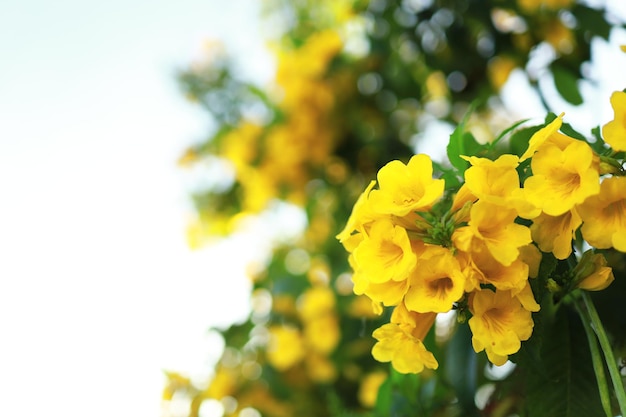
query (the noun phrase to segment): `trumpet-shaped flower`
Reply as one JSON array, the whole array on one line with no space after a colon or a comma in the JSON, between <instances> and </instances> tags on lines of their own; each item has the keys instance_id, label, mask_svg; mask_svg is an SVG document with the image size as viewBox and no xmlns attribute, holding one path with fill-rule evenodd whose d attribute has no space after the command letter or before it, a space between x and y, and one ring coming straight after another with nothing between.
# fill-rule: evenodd
<instances>
[{"instance_id":1,"label":"trumpet-shaped flower","mask_svg":"<svg viewBox=\"0 0 626 417\"><path fill-rule=\"evenodd\" d=\"M577 287L589 291L598 291L607 288L614 280L613 272L611 267L607 266L606 258L601 254L592 254L589 250L583 257L577 268L580 270Z\"/></svg>"},{"instance_id":2,"label":"trumpet-shaped flower","mask_svg":"<svg viewBox=\"0 0 626 417\"><path fill-rule=\"evenodd\" d=\"M626 93L617 91L611 95L610 101L614 112L614 119L603 126L602 133L604 140L616 151L626 151Z\"/></svg>"},{"instance_id":3,"label":"trumpet-shaped flower","mask_svg":"<svg viewBox=\"0 0 626 417\"><path fill-rule=\"evenodd\" d=\"M534 155L531 164L534 175L525 180L524 188L527 199L534 205L542 209L544 213L553 216L559 216L569 211L576 205L581 203L590 196L597 194L600 190L599 175L594 163L594 154L589 145L581 141L574 141L562 150L555 145L545 145Z\"/></svg>"},{"instance_id":4,"label":"trumpet-shaped flower","mask_svg":"<svg viewBox=\"0 0 626 417\"><path fill-rule=\"evenodd\" d=\"M553 216L543 213L532 221L533 223L530 228L533 241L535 241L543 252L552 252L557 259L565 259L572 253L572 242L576 231L582 222L577 210L574 208L558 216Z\"/></svg>"},{"instance_id":5,"label":"trumpet-shaped flower","mask_svg":"<svg viewBox=\"0 0 626 417\"><path fill-rule=\"evenodd\" d=\"M432 161L428 156L423 154L413 155L407 165L399 161L391 161L379 170L377 177L380 189L371 191L369 197L373 210L385 214L391 214L402 217L412 212L427 210L443 195L444 187L444 180L431 178L433 174Z\"/></svg>"},{"instance_id":6,"label":"trumpet-shaped flower","mask_svg":"<svg viewBox=\"0 0 626 417\"><path fill-rule=\"evenodd\" d=\"M439 313L450 311L454 302L458 301L463 295L465 284L465 278L461 271L459 263L448 249L438 246L428 246L418 261L418 266L410 277L410 287L406 293L404 302L408 310L420 313L434 312Z\"/></svg>"},{"instance_id":7,"label":"trumpet-shaped flower","mask_svg":"<svg viewBox=\"0 0 626 417\"><path fill-rule=\"evenodd\" d=\"M525 160L533 156L538 149L545 143L554 135L556 134L562 125L562 118L564 114L562 113L550 123L533 134L529 141L528 147L524 154L520 158L520 162Z\"/></svg>"},{"instance_id":8,"label":"trumpet-shaped flower","mask_svg":"<svg viewBox=\"0 0 626 417\"><path fill-rule=\"evenodd\" d=\"M531 312L523 308L521 302L516 298L512 296L510 291L493 291L485 289L473 293L470 298L470 310L474 316L469 320L469 325L472 332L472 344L475 351L479 352L485 350L490 361L494 364L499 366L504 364L510 355L517 352L521 346L521 341L526 340L531 336L534 324L531 316Z\"/></svg>"},{"instance_id":9,"label":"trumpet-shaped flower","mask_svg":"<svg viewBox=\"0 0 626 417\"><path fill-rule=\"evenodd\" d=\"M472 252L473 239L482 241L493 258L503 265L508 266L518 258L520 247L528 244L532 241L529 229L513 222L517 216L516 210L506 208L481 201L477 201L473 206L470 213L470 220L467 226L456 229L452 237L455 247L465 252Z\"/></svg>"},{"instance_id":10,"label":"trumpet-shaped flower","mask_svg":"<svg viewBox=\"0 0 626 417\"><path fill-rule=\"evenodd\" d=\"M401 303L395 308L390 322L373 331L373 336L377 341L372 350L373 357L380 362L390 362L396 371L403 373L417 373L422 372L424 368L437 369L438 363L431 352L427 350L422 341L434 322L436 314L432 313L421 314L407 311Z\"/></svg>"},{"instance_id":11,"label":"trumpet-shaped flower","mask_svg":"<svg viewBox=\"0 0 626 417\"><path fill-rule=\"evenodd\" d=\"M336 237L346 248L349 252L355 248L346 243L354 231L364 231L364 225L380 217L380 215L375 214L371 209L371 207L368 203L368 196L377 182L372 180L357 200L349 217L346 225L344 228Z\"/></svg>"},{"instance_id":12,"label":"trumpet-shaped flower","mask_svg":"<svg viewBox=\"0 0 626 417\"><path fill-rule=\"evenodd\" d=\"M381 219L373 223L367 236L353 252L355 262L359 273L366 274L369 282L374 283L383 283L391 280L398 281L406 280L415 267L417 258L405 229L399 226L395 226L389 219Z\"/></svg>"},{"instance_id":13,"label":"trumpet-shaped flower","mask_svg":"<svg viewBox=\"0 0 626 417\"><path fill-rule=\"evenodd\" d=\"M486 201L498 205L506 205L510 198L512 191L520 188L520 183L518 174L516 168L520 162L516 155L504 154L494 161L485 158L473 157L464 157L472 166L465 171L465 184L471 193L482 201Z\"/></svg>"},{"instance_id":14,"label":"trumpet-shaped flower","mask_svg":"<svg viewBox=\"0 0 626 417\"><path fill-rule=\"evenodd\" d=\"M589 244L599 249L603 249L612 247L622 252L626 252L626 177L612 177L604 180L601 185L599 195L589 199L579 206L579 212L583 221L583 225L581 230L584 238Z\"/></svg>"},{"instance_id":15,"label":"trumpet-shaped flower","mask_svg":"<svg viewBox=\"0 0 626 417\"><path fill-rule=\"evenodd\" d=\"M506 266L496 260L486 248L482 242L478 242L473 248L472 252L468 256L468 261L464 270L464 274L470 277L471 280L480 284L491 284L498 290L510 290L514 293L520 292L526 284L529 276L529 266L519 258L513 261L510 265Z\"/></svg>"}]
</instances>

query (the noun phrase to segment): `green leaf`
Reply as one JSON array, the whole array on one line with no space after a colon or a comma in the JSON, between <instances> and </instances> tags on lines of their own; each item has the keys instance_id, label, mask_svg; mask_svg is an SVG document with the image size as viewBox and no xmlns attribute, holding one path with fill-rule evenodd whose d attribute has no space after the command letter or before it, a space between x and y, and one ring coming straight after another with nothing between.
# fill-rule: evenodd
<instances>
[{"instance_id":1,"label":"green leaf","mask_svg":"<svg viewBox=\"0 0 626 417\"><path fill-rule=\"evenodd\" d=\"M596 9L577 4L572 10L573 13L582 31L587 31L593 34L608 40L612 26L605 17L606 10L600 9Z\"/></svg>"},{"instance_id":2,"label":"green leaf","mask_svg":"<svg viewBox=\"0 0 626 417\"><path fill-rule=\"evenodd\" d=\"M480 155L482 151L486 150L486 145L479 144L471 133L466 131L465 128L467 121L473 110L473 105L450 136L449 143L447 147L447 155L450 162L454 168L456 168L461 176L469 166L469 163L460 156L475 156Z\"/></svg>"},{"instance_id":3,"label":"green leaf","mask_svg":"<svg viewBox=\"0 0 626 417\"><path fill-rule=\"evenodd\" d=\"M521 125L527 122L530 119L524 119L522 120L517 122L511 126L501 132L496 139L489 143L489 147L492 148L498 143L508 134Z\"/></svg>"},{"instance_id":4,"label":"green leaf","mask_svg":"<svg viewBox=\"0 0 626 417\"><path fill-rule=\"evenodd\" d=\"M459 405L463 412L463 416L479 416L474 400L477 388L477 356L472 347L471 339L472 335L468 325L459 325L447 346L445 366L445 376L454 389Z\"/></svg>"},{"instance_id":5,"label":"green leaf","mask_svg":"<svg viewBox=\"0 0 626 417\"><path fill-rule=\"evenodd\" d=\"M509 141L510 147L510 151L514 154L521 157L524 153L528 147L529 141L533 134L539 130L544 126L532 126L518 130L512 134Z\"/></svg>"},{"instance_id":6,"label":"green leaf","mask_svg":"<svg viewBox=\"0 0 626 417\"><path fill-rule=\"evenodd\" d=\"M579 105L583 103L583 99L578 87L578 77L571 71L567 68L561 65L554 63L551 67L552 72L556 89L565 100L574 105Z\"/></svg>"},{"instance_id":7,"label":"green leaf","mask_svg":"<svg viewBox=\"0 0 626 417\"><path fill-rule=\"evenodd\" d=\"M528 416L577 417L599 416L603 414L594 372L592 367L590 354L584 331L578 317L563 307L557 314L553 323L546 328L541 349L541 356L543 368L545 373L528 370L526 374L526 384L527 388L526 403Z\"/></svg>"}]
</instances>

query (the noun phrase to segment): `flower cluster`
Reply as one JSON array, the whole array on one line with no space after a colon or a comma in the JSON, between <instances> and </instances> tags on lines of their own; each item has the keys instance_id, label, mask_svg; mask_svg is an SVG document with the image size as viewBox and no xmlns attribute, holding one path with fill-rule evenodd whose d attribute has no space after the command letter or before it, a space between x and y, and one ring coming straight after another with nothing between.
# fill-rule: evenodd
<instances>
[{"instance_id":1,"label":"flower cluster","mask_svg":"<svg viewBox=\"0 0 626 417\"><path fill-rule=\"evenodd\" d=\"M561 133L562 114L533 134L523 155L503 154L493 160L475 156L461 156L469 163L462 185L455 190L447 188L444 179L434 178L432 160L425 154L414 155L406 164L393 160L378 171L377 180L370 183L357 201L345 228L337 237L350 253L349 261L353 269L354 293L369 296L378 312L385 306L394 306L391 321L373 332L377 342L372 351L373 357L382 362L390 362L398 372L419 373L425 368L436 369L439 363L422 343L437 315L455 309L468 320L475 352L485 351L492 364L502 365L531 337L534 325L532 313L540 310L529 280L537 276L542 258L546 253L560 260L573 257L573 241L579 228L585 241L596 249L612 248L626 253L626 179L620 162L616 159L596 153L588 143ZM588 252L558 288L600 290L612 283L613 273L600 253ZM626 93L615 93L612 98L616 118L604 126L603 133L611 155L624 149Z\"/></svg>"}]
</instances>

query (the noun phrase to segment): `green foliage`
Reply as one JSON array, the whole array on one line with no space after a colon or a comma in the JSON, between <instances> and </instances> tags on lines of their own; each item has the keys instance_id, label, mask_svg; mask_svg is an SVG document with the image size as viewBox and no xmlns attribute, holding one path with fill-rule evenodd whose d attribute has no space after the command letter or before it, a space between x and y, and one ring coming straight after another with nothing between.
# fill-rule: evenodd
<instances>
[{"instance_id":1,"label":"green foliage","mask_svg":"<svg viewBox=\"0 0 626 417\"><path fill-rule=\"evenodd\" d=\"M545 327L542 337L543 343L540 350L540 362L531 367L527 367L526 378L527 395L526 408L528 416L542 415L558 417L576 417L599 416L603 414L587 341L578 316L562 308L556 315L554 321Z\"/></svg>"}]
</instances>

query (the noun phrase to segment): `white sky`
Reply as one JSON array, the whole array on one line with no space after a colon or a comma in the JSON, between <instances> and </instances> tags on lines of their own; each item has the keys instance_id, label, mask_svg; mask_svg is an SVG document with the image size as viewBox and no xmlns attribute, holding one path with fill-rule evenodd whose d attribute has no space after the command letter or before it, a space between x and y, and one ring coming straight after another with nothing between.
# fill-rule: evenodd
<instances>
[{"instance_id":1,"label":"white sky","mask_svg":"<svg viewBox=\"0 0 626 417\"><path fill-rule=\"evenodd\" d=\"M135 0L79 1L3 0L0 9L0 414L14 417L39 415L88 416L159 416L162 367L185 371L201 370L210 349L204 334L210 323L226 323L245 312L246 301L241 258L227 245L210 253L190 253L184 240L185 217L189 210L181 172L174 162L187 144L204 137L208 126L205 114L183 100L173 74L197 56L205 39L228 36L234 52L246 51L249 72L263 78L270 69L263 63L257 22L258 2L254 0L209 0L153 1Z\"/></svg>"}]
</instances>

